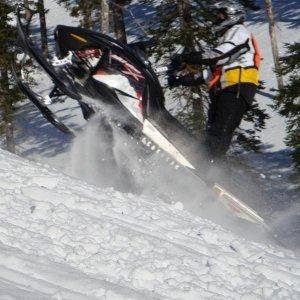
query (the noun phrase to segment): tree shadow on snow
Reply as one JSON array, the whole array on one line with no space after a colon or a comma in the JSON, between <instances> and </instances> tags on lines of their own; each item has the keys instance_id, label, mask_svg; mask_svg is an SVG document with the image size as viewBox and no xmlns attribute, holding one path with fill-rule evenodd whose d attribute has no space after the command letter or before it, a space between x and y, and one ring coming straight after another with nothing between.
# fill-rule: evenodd
<instances>
[{"instance_id":1,"label":"tree shadow on snow","mask_svg":"<svg viewBox=\"0 0 300 300\"><path fill-rule=\"evenodd\" d=\"M267 152L268 145L266 146L263 153L249 153L243 156L246 160L251 162L251 166L258 172L260 178L259 179L264 188L265 197L268 213L270 215L287 210L295 204L299 203L299 196L295 184L290 180L291 172L294 163L290 155L292 151L288 150L282 150L274 152Z\"/></svg>"},{"instance_id":2,"label":"tree shadow on snow","mask_svg":"<svg viewBox=\"0 0 300 300\"><path fill-rule=\"evenodd\" d=\"M36 108L30 103L25 103L15 112L16 120L16 125L17 129L15 139L16 137L16 142L18 150L22 156L34 156L53 157L66 151L72 141L72 137L61 132L46 120ZM73 116L72 111L76 109L70 109L64 108L59 112L64 112L64 116L60 117L61 122L66 122ZM73 123L68 123L68 126L75 128L77 125Z\"/></svg>"},{"instance_id":3,"label":"tree shadow on snow","mask_svg":"<svg viewBox=\"0 0 300 300\"><path fill-rule=\"evenodd\" d=\"M279 0L275 0L271 2L273 2L273 6L276 16L276 22L287 23L287 28L296 28L300 26L300 20L299 16L300 12L300 0L284 0L286 1ZM261 10L257 12L253 12L249 13L247 19L251 24L262 23L266 23L268 22L264 7L264 1L260 0L256 2L261 6Z\"/></svg>"},{"instance_id":4,"label":"tree shadow on snow","mask_svg":"<svg viewBox=\"0 0 300 300\"><path fill-rule=\"evenodd\" d=\"M265 91L259 90L257 90L256 94L257 92L257 94L270 99L273 100L275 97L275 95L271 93Z\"/></svg>"},{"instance_id":5,"label":"tree shadow on snow","mask_svg":"<svg viewBox=\"0 0 300 300\"><path fill-rule=\"evenodd\" d=\"M125 14L126 30L129 37L135 37L148 38L148 36L146 36L150 23L155 15L156 14L156 10L155 9L151 4L147 4L133 3L133 4L126 6L124 12Z\"/></svg>"}]
</instances>

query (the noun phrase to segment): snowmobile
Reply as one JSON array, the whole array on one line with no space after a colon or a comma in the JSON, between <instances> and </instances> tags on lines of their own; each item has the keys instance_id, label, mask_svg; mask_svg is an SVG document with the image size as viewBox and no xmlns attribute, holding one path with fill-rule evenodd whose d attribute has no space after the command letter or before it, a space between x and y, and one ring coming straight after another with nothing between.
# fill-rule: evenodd
<instances>
[{"instance_id":1,"label":"snowmobile","mask_svg":"<svg viewBox=\"0 0 300 300\"><path fill-rule=\"evenodd\" d=\"M267 228L265 220L254 210L219 183L213 178L208 178L206 175L210 168L209 159L201 147L202 141L189 132L165 107L165 97L157 75L148 60L140 49L141 44L126 45L111 37L103 34L82 28L59 25L55 28L54 36L56 47L56 53L52 59L46 59L31 40L22 21L20 9L17 13L18 42L23 51L39 64L48 75L55 86L47 97L36 94L22 78L22 63L13 61L13 73L18 85L23 92L41 112L45 118L59 130L67 134L75 133L57 117L45 103L53 101L59 97L66 96L78 102L82 110L84 118L88 120L97 110L106 110L123 130L131 136L141 141L155 151L162 151L172 158L178 165L203 182L213 191L216 196L234 215ZM112 83L111 74L121 75L124 81L120 86L119 79ZM128 85L124 91L124 82Z\"/></svg>"}]
</instances>

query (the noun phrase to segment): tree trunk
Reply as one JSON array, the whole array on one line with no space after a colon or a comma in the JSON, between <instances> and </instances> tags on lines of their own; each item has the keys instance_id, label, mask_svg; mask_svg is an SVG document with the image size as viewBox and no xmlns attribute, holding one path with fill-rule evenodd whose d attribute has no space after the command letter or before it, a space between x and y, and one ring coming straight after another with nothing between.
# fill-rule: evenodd
<instances>
[{"instance_id":1,"label":"tree trunk","mask_svg":"<svg viewBox=\"0 0 300 300\"><path fill-rule=\"evenodd\" d=\"M8 151L12 153L15 153L14 133L13 128L12 120L9 122L5 122L5 128L6 146Z\"/></svg>"},{"instance_id":2,"label":"tree trunk","mask_svg":"<svg viewBox=\"0 0 300 300\"><path fill-rule=\"evenodd\" d=\"M29 9L28 10L29 6L29 0L24 0L25 12L25 18L27 22L31 17L31 13Z\"/></svg>"},{"instance_id":3,"label":"tree trunk","mask_svg":"<svg viewBox=\"0 0 300 300\"><path fill-rule=\"evenodd\" d=\"M42 50L45 57L49 56L48 55L48 44L47 31L46 20L45 11L44 0L38 0L38 4L37 2L38 7L40 22L41 41L42 46Z\"/></svg>"},{"instance_id":4,"label":"tree trunk","mask_svg":"<svg viewBox=\"0 0 300 300\"><path fill-rule=\"evenodd\" d=\"M279 73L281 69L279 61L279 56L278 45L276 36L275 25L275 21L273 9L272 2L271 0L264 0L265 4L265 8L268 19L269 25L269 32L271 41L273 56L276 74L279 89L283 88L284 84L283 83L283 79L281 75Z\"/></svg>"},{"instance_id":5,"label":"tree trunk","mask_svg":"<svg viewBox=\"0 0 300 300\"><path fill-rule=\"evenodd\" d=\"M196 94L200 97L191 96L190 99L192 99L193 121L195 130L199 134L204 130L205 126L205 122L203 102L200 98L201 98L201 89L198 87L191 87L191 95ZM190 27L192 22L191 8L189 4L184 0L178 0L178 7L181 18L182 26L183 29L186 33L186 29ZM186 49L189 51L195 51L196 46L192 35L184 33L186 40L184 41Z\"/></svg>"},{"instance_id":6,"label":"tree trunk","mask_svg":"<svg viewBox=\"0 0 300 300\"><path fill-rule=\"evenodd\" d=\"M120 3L123 1L115 1L115 4L112 4L113 14L114 25L114 29L116 36L117 39L119 40L123 43L127 44L127 39L125 25L124 21L123 8L123 3Z\"/></svg>"},{"instance_id":7,"label":"tree trunk","mask_svg":"<svg viewBox=\"0 0 300 300\"><path fill-rule=\"evenodd\" d=\"M84 28L89 29L93 29L92 9L92 8L89 2L90 1L85 1L82 8L83 20L83 24L82 24Z\"/></svg>"},{"instance_id":8,"label":"tree trunk","mask_svg":"<svg viewBox=\"0 0 300 300\"><path fill-rule=\"evenodd\" d=\"M101 32L104 34L109 34L109 5L108 0L101 0Z\"/></svg>"},{"instance_id":9,"label":"tree trunk","mask_svg":"<svg viewBox=\"0 0 300 300\"><path fill-rule=\"evenodd\" d=\"M24 0L25 12L25 16L26 24L25 29L27 34L29 35L29 29L30 23L32 19L33 15L33 12L28 8L30 7L29 2L28 0Z\"/></svg>"},{"instance_id":10,"label":"tree trunk","mask_svg":"<svg viewBox=\"0 0 300 300\"><path fill-rule=\"evenodd\" d=\"M2 116L4 125L4 129L5 141L7 150L13 153L15 153L15 147L13 129L13 105L11 99L10 101L9 93L4 92L4 95L2 95L3 99L0 99L1 106L2 110ZM1 72L1 74L3 86L9 89L9 83L8 74L7 70Z\"/></svg>"},{"instance_id":11,"label":"tree trunk","mask_svg":"<svg viewBox=\"0 0 300 300\"><path fill-rule=\"evenodd\" d=\"M178 3L178 7L182 21L183 28L189 26L192 21L191 11L190 8L189 4L185 1L183 0L179 0ZM192 44L191 47L194 47Z\"/></svg>"}]
</instances>

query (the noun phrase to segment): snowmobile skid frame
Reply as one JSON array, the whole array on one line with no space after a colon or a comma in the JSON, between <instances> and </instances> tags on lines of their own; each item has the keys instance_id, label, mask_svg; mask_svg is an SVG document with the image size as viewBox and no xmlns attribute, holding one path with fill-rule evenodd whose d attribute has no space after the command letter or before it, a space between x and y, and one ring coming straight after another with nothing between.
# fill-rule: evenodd
<instances>
[{"instance_id":1,"label":"snowmobile skid frame","mask_svg":"<svg viewBox=\"0 0 300 300\"><path fill-rule=\"evenodd\" d=\"M208 179L205 174L210 168L209 158L201 149L202 142L187 131L166 109L164 105L164 94L156 74L147 60L134 49L106 35L81 28L58 25L55 31L55 38L58 57L52 62L44 58L25 33L25 26L22 24L20 10L17 10L17 22L19 41L24 51L41 66L51 79L54 85L52 96L65 95L77 101L85 110L87 119L94 113L94 109L113 111L112 119L129 134L149 144L154 145L153 149L161 149L182 167L205 183L223 204L236 216L260 225L269 230L264 220L259 214L213 179ZM59 120L43 102L42 97L33 92L28 85L24 83L18 73L17 64L13 62L13 73L17 83L23 92L41 112L45 118L63 133L74 134L71 130ZM132 86L139 90L140 95L133 95L96 79L101 75L99 71L102 67L109 72L113 70L126 77ZM92 66L89 61L90 57L97 61Z\"/></svg>"}]
</instances>

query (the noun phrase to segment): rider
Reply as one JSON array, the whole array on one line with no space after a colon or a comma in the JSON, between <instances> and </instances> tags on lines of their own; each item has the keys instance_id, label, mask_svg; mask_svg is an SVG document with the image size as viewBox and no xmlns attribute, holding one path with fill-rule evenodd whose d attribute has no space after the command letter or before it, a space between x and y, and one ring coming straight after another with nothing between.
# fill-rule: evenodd
<instances>
[{"instance_id":1,"label":"rider","mask_svg":"<svg viewBox=\"0 0 300 300\"><path fill-rule=\"evenodd\" d=\"M214 26L216 34L219 36L218 46L209 52L195 52L178 55L173 59L172 64L180 69L187 65L203 65L208 67L207 71L205 76L195 76L190 74L179 77L171 77L168 84L172 87L180 85L190 86L200 84L206 82L209 87L209 92L211 101L208 114L206 144L210 157L213 159L222 157L227 152L235 130L240 124L244 114L250 108L254 98L259 81L259 74L260 55L257 42L244 25L245 15L244 7L234 1L218 1L210 7L216 18Z\"/></svg>"}]
</instances>

